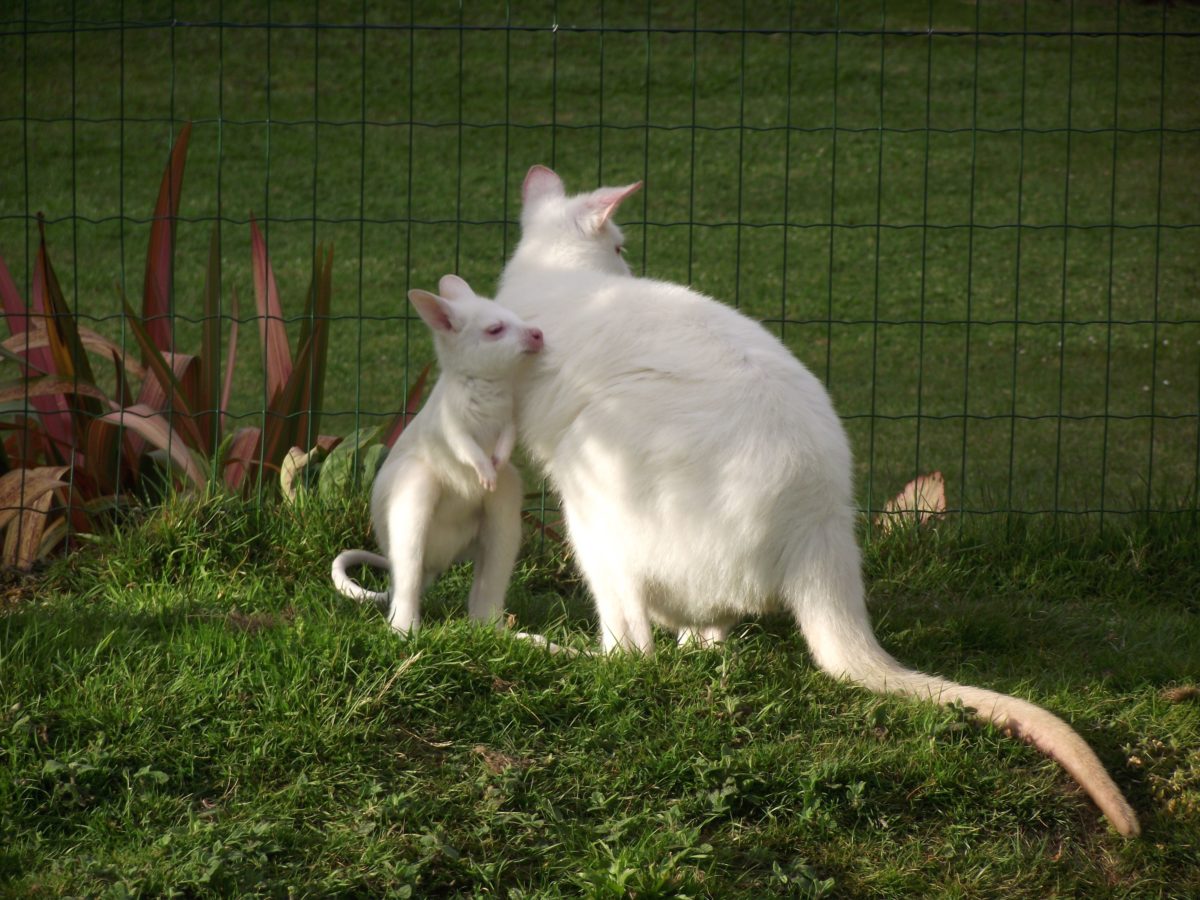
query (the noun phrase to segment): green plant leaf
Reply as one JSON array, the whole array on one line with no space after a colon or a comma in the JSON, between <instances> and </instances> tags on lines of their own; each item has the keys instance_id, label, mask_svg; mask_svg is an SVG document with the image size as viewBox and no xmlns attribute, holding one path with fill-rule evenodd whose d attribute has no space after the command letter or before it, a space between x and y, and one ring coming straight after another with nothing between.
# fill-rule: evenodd
<instances>
[{"instance_id":1,"label":"green plant leaf","mask_svg":"<svg viewBox=\"0 0 1200 900\"><path fill-rule=\"evenodd\" d=\"M24 334L32 328L43 313L42 308L29 309L20 294L2 257L0 257L0 299L3 303L7 325L13 338ZM28 356L29 362L39 370L40 374L47 374L53 371L53 359L47 347L39 353ZM24 348L18 347L17 351Z\"/></svg>"},{"instance_id":2,"label":"green plant leaf","mask_svg":"<svg viewBox=\"0 0 1200 900\"><path fill-rule=\"evenodd\" d=\"M281 391L272 397L266 410L263 431L263 466L277 468L286 452L296 443L297 428L299 417L299 399L302 393L305 373L311 357L313 343L311 338L301 347L297 357L296 364Z\"/></svg>"},{"instance_id":3,"label":"green plant leaf","mask_svg":"<svg viewBox=\"0 0 1200 900\"><path fill-rule=\"evenodd\" d=\"M18 364L22 373L27 377L50 374L48 369L30 358L30 354L21 355L19 351L25 348L30 338L30 318L24 301L17 289L2 256L0 256L0 300L11 335L0 350L0 355ZM11 466L1 443L0 446L0 472L7 472ZM15 345L12 349L8 348L10 343Z\"/></svg>"},{"instance_id":4,"label":"green plant leaf","mask_svg":"<svg viewBox=\"0 0 1200 900\"><path fill-rule=\"evenodd\" d=\"M0 304L3 308L10 327L10 331L15 334L25 330L28 326L24 324L19 328L14 326L14 320L26 321L27 311L24 301L19 292L2 256L0 256Z\"/></svg>"},{"instance_id":5,"label":"green plant leaf","mask_svg":"<svg viewBox=\"0 0 1200 900\"><path fill-rule=\"evenodd\" d=\"M128 368L122 365L130 360L128 354L120 355L114 348L110 357L113 367L115 387L113 401L122 407L129 406L133 402L130 395L128 384Z\"/></svg>"},{"instance_id":6,"label":"green plant leaf","mask_svg":"<svg viewBox=\"0 0 1200 900\"><path fill-rule=\"evenodd\" d=\"M8 284L3 290L7 321L14 336L24 333L35 327L41 326L41 330L48 331L49 320L45 303L47 277L57 284L42 235L34 268L29 307L25 307L11 282L6 267L2 273ZM47 461L54 463L70 463L75 445L74 415L64 396L48 395L32 401L48 440L45 447ZM57 353L48 333L46 346L31 351L26 355L31 367L41 374L70 375L58 367L59 358L66 355L60 348ZM31 374L28 368L23 374Z\"/></svg>"},{"instance_id":7,"label":"green plant leaf","mask_svg":"<svg viewBox=\"0 0 1200 900\"><path fill-rule=\"evenodd\" d=\"M332 246L326 252L318 246L313 265L314 272L306 300L304 315L301 321L300 347L312 340L312 348L309 363L300 370L304 377L298 403L299 416L296 427L297 442L303 445L310 444L318 434L327 364L327 356L329 333L329 320L332 298Z\"/></svg>"},{"instance_id":8,"label":"green plant leaf","mask_svg":"<svg viewBox=\"0 0 1200 900\"><path fill-rule=\"evenodd\" d=\"M187 354L175 353L164 356L164 362L170 363L170 369L180 393L186 400L188 410L194 410L199 408L201 394L203 390L201 364L198 357ZM136 402L164 412L171 411L176 418L182 419L185 414L171 409L167 394L158 378L152 377L143 380ZM207 455L201 432L197 422L200 417L186 413L192 420L197 441L194 447Z\"/></svg>"},{"instance_id":9,"label":"green plant leaf","mask_svg":"<svg viewBox=\"0 0 1200 900\"><path fill-rule=\"evenodd\" d=\"M128 373L139 381L145 378L146 370L138 361L125 352L123 347L93 330L83 327L76 327L79 338L86 350L109 357L115 353ZM24 351L49 347L50 335L41 324L35 322L34 327L22 333L11 336L0 344L0 354L28 366L29 362L20 356Z\"/></svg>"},{"instance_id":10,"label":"green plant leaf","mask_svg":"<svg viewBox=\"0 0 1200 900\"><path fill-rule=\"evenodd\" d=\"M196 487L203 488L206 483L205 473L197 462L183 437L172 426L164 414L145 405L136 404L131 407L114 411L100 417L100 421L113 422L135 432L149 443L167 453L173 465L183 472Z\"/></svg>"},{"instance_id":11,"label":"green plant leaf","mask_svg":"<svg viewBox=\"0 0 1200 900\"><path fill-rule=\"evenodd\" d=\"M160 385L170 387L169 393L174 411L192 447L201 447L201 440L187 395L175 374L173 365L168 365L167 361L154 345L145 329L137 319L123 294L120 294L126 320L138 343L142 350L144 360L151 373L149 377L157 378Z\"/></svg>"},{"instance_id":12,"label":"green plant leaf","mask_svg":"<svg viewBox=\"0 0 1200 900\"><path fill-rule=\"evenodd\" d=\"M141 450L146 446L140 438L136 440L115 425L95 419L89 424L84 447L84 460L87 471L95 479L97 492L103 495L117 491L121 484L121 470L128 472L131 481L136 480L141 468ZM111 355L115 376L115 397L111 402L119 408L126 408L132 405L125 371L114 349Z\"/></svg>"},{"instance_id":13,"label":"green plant leaf","mask_svg":"<svg viewBox=\"0 0 1200 900\"><path fill-rule=\"evenodd\" d=\"M42 560L48 557L66 538L71 529L69 519L64 515L55 518L45 525L37 547L33 552L35 560Z\"/></svg>"},{"instance_id":14,"label":"green plant leaf","mask_svg":"<svg viewBox=\"0 0 1200 900\"><path fill-rule=\"evenodd\" d=\"M255 219L251 216L251 241L254 282L261 345L263 352L264 373L267 385L268 402L282 392L292 373L293 367L291 353L273 271L265 243L257 227Z\"/></svg>"},{"instance_id":15,"label":"green plant leaf","mask_svg":"<svg viewBox=\"0 0 1200 900\"><path fill-rule=\"evenodd\" d=\"M44 221L38 220L40 240L34 280L36 286L40 281L44 294L45 323L51 350L56 360L58 373L65 376L78 378L89 383L94 383L95 379L83 344L78 333L76 317L67 305L46 247ZM94 413L99 409L92 408L87 411Z\"/></svg>"},{"instance_id":16,"label":"green plant leaf","mask_svg":"<svg viewBox=\"0 0 1200 900\"><path fill-rule=\"evenodd\" d=\"M330 498L336 500L346 495L354 482L356 473L354 463L356 458L353 452L339 454L331 454L323 463L320 470L317 485L318 496L324 499Z\"/></svg>"},{"instance_id":17,"label":"green plant leaf","mask_svg":"<svg viewBox=\"0 0 1200 900\"><path fill-rule=\"evenodd\" d=\"M362 483L366 485L372 484L388 455L389 449L381 442L370 445L364 450L361 459L361 474Z\"/></svg>"},{"instance_id":18,"label":"green plant leaf","mask_svg":"<svg viewBox=\"0 0 1200 900\"><path fill-rule=\"evenodd\" d=\"M116 425L98 418L92 421L85 436L84 451L85 466L95 481L98 494L110 494L116 490L119 479L119 470L118 447L122 432ZM123 456L125 463L135 470L136 452L131 447Z\"/></svg>"},{"instance_id":19,"label":"green plant leaf","mask_svg":"<svg viewBox=\"0 0 1200 900\"><path fill-rule=\"evenodd\" d=\"M220 440L223 407L218 408L217 404L222 396L221 339L221 269L219 233L218 223L214 223L210 238L208 261L205 273L203 296L204 301L200 359L202 392L198 404L201 410L200 429L205 442L205 449L210 451L216 448Z\"/></svg>"},{"instance_id":20,"label":"green plant leaf","mask_svg":"<svg viewBox=\"0 0 1200 900\"><path fill-rule=\"evenodd\" d=\"M233 385L233 380L237 355L237 342L239 327L239 303L236 288L231 288L231 308L230 329L225 364L225 369L219 407L222 431L228 428L227 414Z\"/></svg>"},{"instance_id":21,"label":"green plant leaf","mask_svg":"<svg viewBox=\"0 0 1200 900\"><path fill-rule=\"evenodd\" d=\"M56 451L52 439L47 433L40 416L14 415L11 421L0 420L0 431L9 431L18 433L10 448L11 459L6 458L6 464L14 468L30 468L42 465L44 460L56 457Z\"/></svg>"},{"instance_id":22,"label":"green plant leaf","mask_svg":"<svg viewBox=\"0 0 1200 900\"><path fill-rule=\"evenodd\" d=\"M328 458L322 464L318 480L318 494L323 498L335 499L344 495L359 478L362 471L362 462L369 446L382 447L379 440L384 431L384 425L359 429L348 436L329 452Z\"/></svg>"},{"instance_id":23,"label":"green plant leaf","mask_svg":"<svg viewBox=\"0 0 1200 900\"><path fill-rule=\"evenodd\" d=\"M231 491L242 491L248 483L248 477L251 472L255 471L259 463L262 429L252 426L239 429L226 439L230 443L227 452L222 456L221 463L224 483Z\"/></svg>"},{"instance_id":24,"label":"green plant leaf","mask_svg":"<svg viewBox=\"0 0 1200 900\"><path fill-rule=\"evenodd\" d=\"M420 408L423 399L425 384L431 369L431 363L427 363L422 369L409 391L406 399L405 408L397 415L387 433L384 443L388 448L392 447L397 439Z\"/></svg>"},{"instance_id":25,"label":"green plant leaf","mask_svg":"<svg viewBox=\"0 0 1200 900\"><path fill-rule=\"evenodd\" d=\"M175 225L178 214L188 145L192 127L190 121L182 127L175 141L163 174L153 215L146 261L143 297L143 321L151 343L163 354L173 351L172 330L172 292ZM144 356L143 361L147 366L151 363Z\"/></svg>"},{"instance_id":26,"label":"green plant leaf","mask_svg":"<svg viewBox=\"0 0 1200 900\"><path fill-rule=\"evenodd\" d=\"M111 402L105 393L93 385L83 383L75 379L66 378L56 375L47 375L39 378L10 380L5 382L0 382L0 403L26 398L43 397L56 394L86 396L107 404Z\"/></svg>"},{"instance_id":27,"label":"green plant leaf","mask_svg":"<svg viewBox=\"0 0 1200 900\"><path fill-rule=\"evenodd\" d=\"M48 374L34 366L18 352L8 349L10 343L20 344L31 332L27 332L13 336L0 345L0 357L16 363L20 366L22 371L31 377Z\"/></svg>"},{"instance_id":28,"label":"green plant leaf","mask_svg":"<svg viewBox=\"0 0 1200 900\"><path fill-rule=\"evenodd\" d=\"M83 454L90 423L113 404L95 387L95 380L85 347L79 334L76 317L68 307L50 259L46 242L44 221L39 217L39 249L34 281L36 294L39 286L43 292L44 328L61 379L74 385L59 393L62 403L70 413L70 461L76 468L77 478L81 483L95 481L86 474L86 459ZM17 544L18 565L31 565L37 558L41 537L39 529L44 529L48 523L44 510L32 513L31 526L38 534L37 541L21 539ZM40 393L43 388L52 392L54 385L40 379L29 387L39 389L39 396L51 397L53 393ZM68 497L68 507L74 498Z\"/></svg>"},{"instance_id":29,"label":"green plant leaf","mask_svg":"<svg viewBox=\"0 0 1200 900\"><path fill-rule=\"evenodd\" d=\"M281 391L271 397L266 413L263 442L264 448L263 465L275 468L280 464L288 449L297 444L300 433L300 426L308 411L304 399L307 395L306 387L309 375L313 372L313 354L318 351L325 328L321 327L313 330L298 352L295 363Z\"/></svg>"}]
</instances>

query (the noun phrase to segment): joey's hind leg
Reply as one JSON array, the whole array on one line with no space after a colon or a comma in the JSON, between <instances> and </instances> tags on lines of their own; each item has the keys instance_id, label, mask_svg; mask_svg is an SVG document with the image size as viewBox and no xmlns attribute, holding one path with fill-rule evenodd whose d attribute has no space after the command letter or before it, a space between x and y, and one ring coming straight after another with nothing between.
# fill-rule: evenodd
<instances>
[{"instance_id":1,"label":"joey's hind leg","mask_svg":"<svg viewBox=\"0 0 1200 900\"><path fill-rule=\"evenodd\" d=\"M521 543L520 511L522 492L520 476L511 465L503 465L498 469L495 490L483 496L483 517L474 558L474 577L468 600L468 611L470 618L476 621L499 621L503 612L505 595Z\"/></svg>"},{"instance_id":2,"label":"joey's hind leg","mask_svg":"<svg viewBox=\"0 0 1200 900\"><path fill-rule=\"evenodd\" d=\"M595 600L600 626L602 647L605 652L628 650L649 654L653 652L653 636L642 583L636 573L632 573L619 546L607 529L572 515L568 506L567 519L573 550Z\"/></svg>"},{"instance_id":3,"label":"joey's hind leg","mask_svg":"<svg viewBox=\"0 0 1200 900\"><path fill-rule=\"evenodd\" d=\"M418 465L404 472L393 485L386 510L388 545L385 549L390 564L391 586L389 621L392 628L400 632L416 631L420 624L420 605L424 582L425 552L430 526L440 493L438 482L424 467Z\"/></svg>"},{"instance_id":4,"label":"joey's hind leg","mask_svg":"<svg viewBox=\"0 0 1200 900\"><path fill-rule=\"evenodd\" d=\"M724 642L727 636L729 628L725 625L711 625L695 628L681 628L678 634L677 641L680 646L691 646L703 648L709 648Z\"/></svg>"}]
</instances>

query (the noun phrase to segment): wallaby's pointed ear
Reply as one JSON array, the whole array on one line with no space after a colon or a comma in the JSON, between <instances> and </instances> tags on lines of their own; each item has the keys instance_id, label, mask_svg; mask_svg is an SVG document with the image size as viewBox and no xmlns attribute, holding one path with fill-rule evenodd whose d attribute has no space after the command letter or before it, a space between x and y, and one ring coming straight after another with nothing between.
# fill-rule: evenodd
<instances>
[{"instance_id":1,"label":"wallaby's pointed ear","mask_svg":"<svg viewBox=\"0 0 1200 900\"><path fill-rule=\"evenodd\" d=\"M439 294L443 297L452 300L475 296L474 292L465 280L455 274L447 274L439 280Z\"/></svg>"},{"instance_id":2,"label":"wallaby's pointed ear","mask_svg":"<svg viewBox=\"0 0 1200 900\"><path fill-rule=\"evenodd\" d=\"M443 299L427 291L417 289L409 290L408 296L420 316L434 332L454 332L455 324L450 313L449 304Z\"/></svg>"},{"instance_id":3,"label":"wallaby's pointed ear","mask_svg":"<svg viewBox=\"0 0 1200 900\"><path fill-rule=\"evenodd\" d=\"M643 185L641 181L621 187L601 187L587 196L586 209L581 223L592 233L599 232L616 211L622 202L639 189Z\"/></svg>"},{"instance_id":4,"label":"wallaby's pointed ear","mask_svg":"<svg viewBox=\"0 0 1200 900\"><path fill-rule=\"evenodd\" d=\"M527 206L532 202L545 197L560 197L565 196L565 188L561 179L553 170L541 165L534 165L528 171L523 183L522 196L523 205Z\"/></svg>"}]
</instances>

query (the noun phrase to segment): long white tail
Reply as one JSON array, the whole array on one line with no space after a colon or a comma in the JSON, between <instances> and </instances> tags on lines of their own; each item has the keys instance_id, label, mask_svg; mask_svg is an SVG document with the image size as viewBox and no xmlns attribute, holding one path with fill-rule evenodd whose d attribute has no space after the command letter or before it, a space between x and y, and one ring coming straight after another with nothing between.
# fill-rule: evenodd
<instances>
[{"instance_id":1,"label":"long white tail","mask_svg":"<svg viewBox=\"0 0 1200 900\"><path fill-rule=\"evenodd\" d=\"M851 540L849 551L838 537L821 549L829 552L806 554L815 565L796 566L789 587L790 598L800 626L817 664L831 675L853 681L877 693L908 695L946 705L959 701L978 716L1027 741L1057 762L1083 787L1119 833L1130 838L1141 833L1137 816L1090 746L1066 722L1035 704L993 691L960 684L905 668L883 649L874 635L865 605L857 551Z\"/></svg>"},{"instance_id":2,"label":"long white tail","mask_svg":"<svg viewBox=\"0 0 1200 900\"><path fill-rule=\"evenodd\" d=\"M341 552L333 561L331 574L334 586L345 597L359 601L383 604L388 602L390 595L386 592L372 591L362 586L349 576L348 569L353 566L367 566L387 570L390 564L386 557L362 549L352 549Z\"/></svg>"}]
</instances>

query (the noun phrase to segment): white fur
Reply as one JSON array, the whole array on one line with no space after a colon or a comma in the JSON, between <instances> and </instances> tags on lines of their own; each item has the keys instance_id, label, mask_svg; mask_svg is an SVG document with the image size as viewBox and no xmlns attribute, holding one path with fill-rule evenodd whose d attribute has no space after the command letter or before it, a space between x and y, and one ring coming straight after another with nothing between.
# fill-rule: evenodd
<instances>
[{"instance_id":1,"label":"white fur","mask_svg":"<svg viewBox=\"0 0 1200 900\"><path fill-rule=\"evenodd\" d=\"M423 409L399 436L375 479L370 511L376 538L386 556L347 549L333 561L332 576L336 589L352 599L385 602L390 594L366 590L351 579L346 568L356 565L388 566L391 577L389 621L393 628L404 633L420 627L420 597L427 586L453 563L467 559L474 561L474 579L468 599L468 615L477 621L500 621L506 588L520 545L521 480L508 458L514 447L513 380L523 360L543 348L542 334L499 305L475 295L463 280L448 274L439 283L440 296L413 290L408 296L433 333L441 374Z\"/></svg>"},{"instance_id":2,"label":"white fur","mask_svg":"<svg viewBox=\"0 0 1200 900\"><path fill-rule=\"evenodd\" d=\"M497 301L555 337L553 343L518 380L517 415L521 438L560 493L575 554L596 601L604 649L652 650L652 622L676 629L682 640L718 641L738 619L780 608L792 611L820 668L876 691L907 694L945 703L959 700L987 720L1016 731L1056 759L1084 786L1122 834L1137 834L1137 818L1090 748L1067 724L1032 703L905 669L878 644L869 621L855 536L850 447L824 386L771 333L731 308L680 285L633 277L620 255L622 236L610 219L617 206L638 184L569 197L556 173L536 165L525 178L521 240L503 274Z\"/></svg>"}]
</instances>

